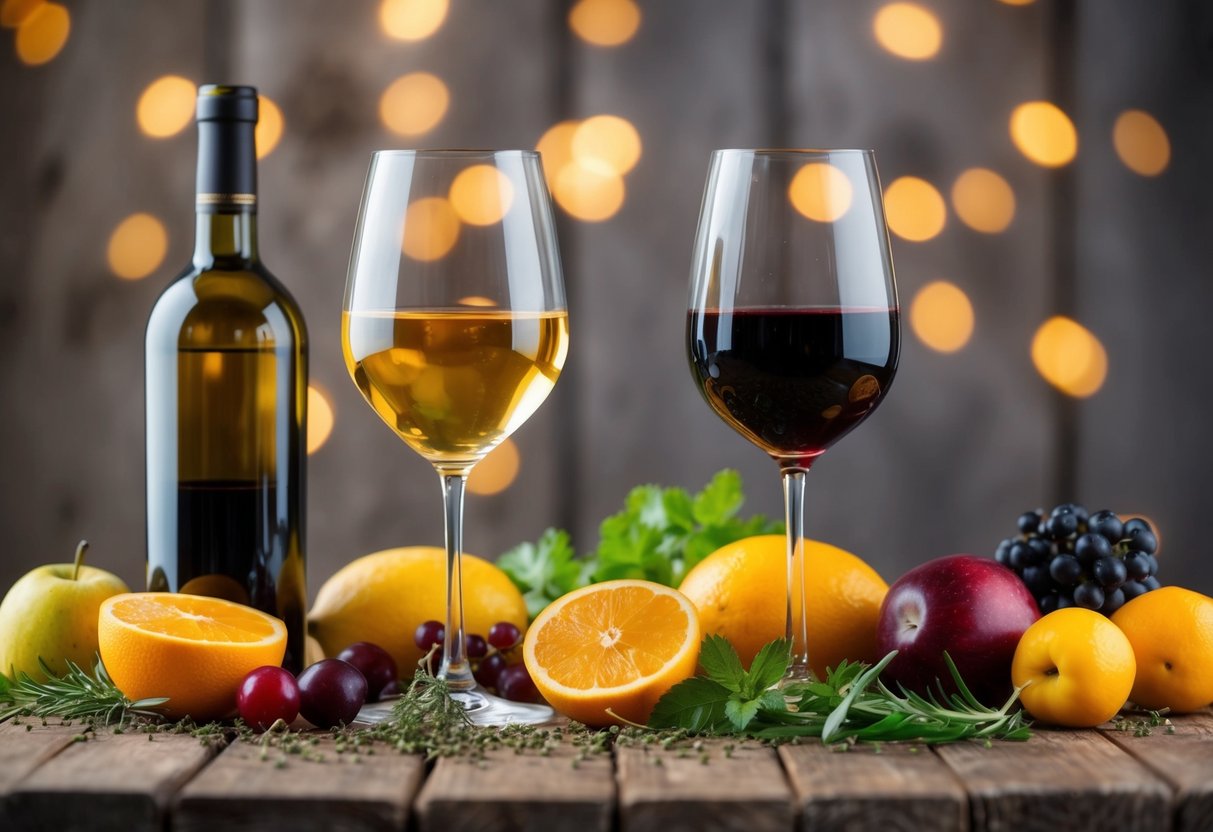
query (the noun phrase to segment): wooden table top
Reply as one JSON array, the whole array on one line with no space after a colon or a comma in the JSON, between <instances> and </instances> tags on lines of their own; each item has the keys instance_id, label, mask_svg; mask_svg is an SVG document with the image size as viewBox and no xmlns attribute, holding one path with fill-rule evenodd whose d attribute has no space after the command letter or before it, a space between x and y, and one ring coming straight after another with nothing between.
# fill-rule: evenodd
<instances>
[{"instance_id":1,"label":"wooden table top","mask_svg":"<svg viewBox=\"0 0 1213 832\"><path fill-rule=\"evenodd\" d=\"M917 830L1112 831L1213 829L1213 714L1175 717L1173 734L1156 727L1148 737L1107 728L1089 731L1038 731L1027 743L970 743L938 747L891 745L835 751L815 743L770 749L757 744L705 741L703 751L632 747L578 761L572 749L558 748L548 756L496 751L485 761L442 759L433 764L380 746L371 756L337 755L329 738L320 740L321 762L292 757L283 766L261 758L260 748L236 742L224 748L208 747L188 735L101 733L85 742L77 741L77 726L0 725L0 830L290 830L417 830L421 832L493 832L497 830L669 832L673 830Z\"/></svg>"}]
</instances>

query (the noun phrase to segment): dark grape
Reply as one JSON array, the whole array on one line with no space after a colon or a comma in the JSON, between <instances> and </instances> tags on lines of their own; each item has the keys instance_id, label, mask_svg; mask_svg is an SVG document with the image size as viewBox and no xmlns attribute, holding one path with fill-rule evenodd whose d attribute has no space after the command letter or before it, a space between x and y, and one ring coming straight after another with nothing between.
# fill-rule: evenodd
<instances>
[{"instance_id":1,"label":"dark grape","mask_svg":"<svg viewBox=\"0 0 1213 832\"><path fill-rule=\"evenodd\" d=\"M297 681L300 693L300 712L310 723L319 728L328 728L352 723L366 699L367 681L361 672L352 665L339 659L325 659L310 666L300 674Z\"/></svg>"},{"instance_id":2,"label":"dark grape","mask_svg":"<svg viewBox=\"0 0 1213 832\"><path fill-rule=\"evenodd\" d=\"M1042 518L1040 513L1036 511L1031 511L1023 513L1018 519L1017 525L1020 532L1026 535L1034 533L1038 528Z\"/></svg>"},{"instance_id":3,"label":"dark grape","mask_svg":"<svg viewBox=\"0 0 1213 832\"><path fill-rule=\"evenodd\" d=\"M511 622L498 622L491 627L488 633L488 643L499 650L507 650L512 648L520 642L522 635L518 627Z\"/></svg>"},{"instance_id":4,"label":"dark grape","mask_svg":"<svg viewBox=\"0 0 1213 832\"><path fill-rule=\"evenodd\" d=\"M1096 581L1106 589L1114 589L1122 585L1128 577L1126 566L1120 559L1112 556L1100 557L1095 561L1092 574Z\"/></svg>"},{"instance_id":5,"label":"dark grape","mask_svg":"<svg viewBox=\"0 0 1213 832\"><path fill-rule=\"evenodd\" d=\"M1057 605L1058 609L1062 609L1075 606L1075 601L1070 593L1059 593Z\"/></svg>"},{"instance_id":6,"label":"dark grape","mask_svg":"<svg viewBox=\"0 0 1213 832\"><path fill-rule=\"evenodd\" d=\"M1009 538L1003 540L996 549L995 554L995 558L997 562L1005 566L1009 566L1009 554L1010 548L1015 541Z\"/></svg>"},{"instance_id":7,"label":"dark grape","mask_svg":"<svg viewBox=\"0 0 1213 832\"><path fill-rule=\"evenodd\" d=\"M1148 591L1152 591L1161 587L1161 583L1153 575L1141 581L1142 586Z\"/></svg>"},{"instance_id":8,"label":"dark grape","mask_svg":"<svg viewBox=\"0 0 1213 832\"><path fill-rule=\"evenodd\" d=\"M1045 525L1046 536L1053 540L1062 540L1076 533L1078 528L1078 519L1073 513L1064 513L1062 514L1055 514L1049 518Z\"/></svg>"},{"instance_id":9,"label":"dark grape","mask_svg":"<svg viewBox=\"0 0 1213 832\"><path fill-rule=\"evenodd\" d=\"M357 642L343 649L335 658L347 662L359 670L365 678L367 683L366 701L375 702L379 700L382 690L391 682L398 678L398 669L394 658L380 646L369 642Z\"/></svg>"},{"instance_id":10,"label":"dark grape","mask_svg":"<svg viewBox=\"0 0 1213 832\"><path fill-rule=\"evenodd\" d=\"M477 659L482 658L488 653L488 647L484 638L480 635L470 634L465 637L465 653L469 659Z\"/></svg>"},{"instance_id":11,"label":"dark grape","mask_svg":"<svg viewBox=\"0 0 1213 832\"><path fill-rule=\"evenodd\" d=\"M1126 537L1130 536L1134 530L1140 529L1153 532L1152 528L1148 521L1142 518L1135 517L1125 522L1123 528L1123 535Z\"/></svg>"},{"instance_id":12,"label":"dark grape","mask_svg":"<svg viewBox=\"0 0 1213 832\"><path fill-rule=\"evenodd\" d=\"M1054 557L1049 566L1049 572L1054 581L1064 586L1072 586L1078 584L1082 577L1083 569L1077 558L1071 555L1062 554Z\"/></svg>"},{"instance_id":13,"label":"dark grape","mask_svg":"<svg viewBox=\"0 0 1213 832\"><path fill-rule=\"evenodd\" d=\"M1095 583L1089 582L1084 582L1074 589L1074 602L1077 606L1092 610L1097 610L1104 604L1105 598L1105 593L1103 589Z\"/></svg>"},{"instance_id":14,"label":"dark grape","mask_svg":"<svg viewBox=\"0 0 1213 832\"><path fill-rule=\"evenodd\" d=\"M1140 580L1148 577L1151 573L1151 569L1150 556L1138 551L1130 551L1124 557L1124 563L1128 577L1133 580Z\"/></svg>"},{"instance_id":15,"label":"dark grape","mask_svg":"<svg viewBox=\"0 0 1213 832\"><path fill-rule=\"evenodd\" d=\"M415 645L424 652L428 652L431 647L435 645L442 646L445 638L445 628L441 622L430 620L424 622L418 626L414 634Z\"/></svg>"},{"instance_id":16,"label":"dark grape","mask_svg":"<svg viewBox=\"0 0 1213 832\"><path fill-rule=\"evenodd\" d=\"M1157 550L1157 539L1155 534L1149 528L1136 528L1125 533L1131 547L1135 549L1153 555Z\"/></svg>"},{"instance_id":17,"label":"dark grape","mask_svg":"<svg viewBox=\"0 0 1213 832\"><path fill-rule=\"evenodd\" d=\"M1026 542L1022 541L1017 541L1010 546L1009 557L1009 564L1012 569L1018 570L1022 570L1031 564L1029 562L1033 556L1033 552Z\"/></svg>"},{"instance_id":18,"label":"dark grape","mask_svg":"<svg viewBox=\"0 0 1213 832\"><path fill-rule=\"evenodd\" d=\"M1032 549L1033 557L1031 560L1032 565L1039 565L1048 561L1054 553L1052 544L1042 538L1034 537L1027 541L1028 546Z\"/></svg>"},{"instance_id":19,"label":"dark grape","mask_svg":"<svg viewBox=\"0 0 1213 832\"><path fill-rule=\"evenodd\" d=\"M1117 543L1124 537L1124 525L1116 513L1109 510L1102 510L1091 515L1088 521L1088 532L1102 536L1110 543Z\"/></svg>"},{"instance_id":20,"label":"dark grape","mask_svg":"<svg viewBox=\"0 0 1213 832\"><path fill-rule=\"evenodd\" d=\"M1038 604L1041 614L1046 615L1058 609L1058 595L1055 593L1048 593L1039 599Z\"/></svg>"},{"instance_id":21,"label":"dark grape","mask_svg":"<svg viewBox=\"0 0 1213 832\"><path fill-rule=\"evenodd\" d=\"M252 671L245 676L237 692L237 705L240 716L249 727L257 731L266 731L279 719L289 725L297 717L300 707L300 691L294 675L278 666L263 666Z\"/></svg>"},{"instance_id":22,"label":"dark grape","mask_svg":"<svg viewBox=\"0 0 1213 832\"><path fill-rule=\"evenodd\" d=\"M1120 589L1124 594L1126 602L1146 593L1149 590L1139 581L1131 580L1124 583Z\"/></svg>"},{"instance_id":23,"label":"dark grape","mask_svg":"<svg viewBox=\"0 0 1213 832\"><path fill-rule=\"evenodd\" d=\"M496 652L487 656L479 662L478 666L474 673L476 679L483 687L496 687L499 673L508 665L502 654Z\"/></svg>"},{"instance_id":24,"label":"dark grape","mask_svg":"<svg viewBox=\"0 0 1213 832\"><path fill-rule=\"evenodd\" d=\"M1053 589L1053 582L1048 568L1043 566L1030 566L1024 570L1022 578L1024 584L1035 597L1042 595Z\"/></svg>"},{"instance_id":25,"label":"dark grape","mask_svg":"<svg viewBox=\"0 0 1213 832\"><path fill-rule=\"evenodd\" d=\"M1087 533L1078 537L1075 543L1075 553L1081 562L1088 563L1095 561L1100 558L1112 556L1113 552L1112 544L1101 535Z\"/></svg>"},{"instance_id":26,"label":"dark grape","mask_svg":"<svg viewBox=\"0 0 1213 832\"><path fill-rule=\"evenodd\" d=\"M499 694L506 699L519 702L540 702L540 696L524 664L515 664L504 668L498 673L496 686Z\"/></svg>"},{"instance_id":27,"label":"dark grape","mask_svg":"<svg viewBox=\"0 0 1213 832\"><path fill-rule=\"evenodd\" d=\"M1157 557L1153 554L1148 554L1147 556L1149 567L1149 574L1153 576L1157 574L1158 570L1158 562Z\"/></svg>"},{"instance_id":28,"label":"dark grape","mask_svg":"<svg viewBox=\"0 0 1213 832\"><path fill-rule=\"evenodd\" d=\"M1118 588L1106 593L1105 601L1099 611L1105 615L1111 615L1119 609L1126 601L1126 596L1122 588Z\"/></svg>"},{"instance_id":29,"label":"dark grape","mask_svg":"<svg viewBox=\"0 0 1213 832\"><path fill-rule=\"evenodd\" d=\"M1078 524L1085 524L1089 518L1089 514L1086 508L1080 504L1072 503L1068 503L1057 506L1053 509L1052 514L1054 516L1065 514L1070 514L1074 516Z\"/></svg>"}]
</instances>

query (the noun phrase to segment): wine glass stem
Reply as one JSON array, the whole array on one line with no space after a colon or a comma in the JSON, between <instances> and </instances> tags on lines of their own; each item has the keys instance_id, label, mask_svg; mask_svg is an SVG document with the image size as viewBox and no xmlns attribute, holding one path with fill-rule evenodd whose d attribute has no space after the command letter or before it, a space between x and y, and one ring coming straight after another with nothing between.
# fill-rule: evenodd
<instances>
[{"instance_id":1,"label":"wine glass stem","mask_svg":"<svg viewBox=\"0 0 1213 832\"><path fill-rule=\"evenodd\" d=\"M781 472L785 502L785 520L787 536L788 580L786 635L792 646L792 660L784 680L805 680L813 678L808 656L806 603L807 599L805 576L807 550L804 531L804 492L807 469L795 467L782 467Z\"/></svg>"},{"instance_id":2,"label":"wine glass stem","mask_svg":"<svg viewBox=\"0 0 1213 832\"><path fill-rule=\"evenodd\" d=\"M471 689L475 684L465 653L464 625L462 605L461 567L463 506L467 475L467 470L457 471L440 471L444 499L447 592L447 608L442 665L439 674L453 690Z\"/></svg>"}]
</instances>

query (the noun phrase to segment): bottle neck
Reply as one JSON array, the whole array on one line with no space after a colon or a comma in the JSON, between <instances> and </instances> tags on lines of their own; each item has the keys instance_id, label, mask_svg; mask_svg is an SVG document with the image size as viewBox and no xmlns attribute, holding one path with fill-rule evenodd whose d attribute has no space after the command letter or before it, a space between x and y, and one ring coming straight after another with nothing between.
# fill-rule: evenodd
<instances>
[{"instance_id":1,"label":"bottle neck","mask_svg":"<svg viewBox=\"0 0 1213 832\"><path fill-rule=\"evenodd\" d=\"M250 211L234 213L204 213L200 211L196 216L196 235L193 262L195 266L204 268L214 265L216 261L236 265L245 265L258 261L257 232L256 214Z\"/></svg>"},{"instance_id":2,"label":"bottle neck","mask_svg":"<svg viewBox=\"0 0 1213 832\"><path fill-rule=\"evenodd\" d=\"M198 123L199 135L196 205L196 234L194 264L199 267L207 267L217 263L238 266L254 262L258 259L256 229L256 160L253 122L232 120L205 120Z\"/></svg>"}]
</instances>

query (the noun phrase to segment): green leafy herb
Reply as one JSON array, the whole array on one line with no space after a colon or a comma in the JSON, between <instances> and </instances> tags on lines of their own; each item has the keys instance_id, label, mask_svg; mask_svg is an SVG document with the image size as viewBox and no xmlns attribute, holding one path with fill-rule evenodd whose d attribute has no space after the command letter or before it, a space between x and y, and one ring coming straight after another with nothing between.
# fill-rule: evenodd
<instances>
[{"instance_id":1,"label":"green leafy herb","mask_svg":"<svg viewBox=\"0 0 1213 832\"><path fill-rule=\"evenodd\" d=\"M598 548L590 555L577 559L566 532L548 529L537 543L523 543L503 555L497 562L525 595L531 616L563 594L590 583L622 578L641 578L676 587L692 566L723 545L752 535L783 532L782 524L760 515L743 520L737 516L744 502L741 477L736 471L724 470L716 474L699 494L692 495L680 488L639 485L627 495L623 510L605 519L600 526Z\"/></svg>"},{"instance_id":2,"label":"green leafy herb","mask_svg":"<svg viewBox=\"0 0 1213 832\"><path fill-rule=\"evenodd\" d=\"M153 698L131 701L115 686L98 657L92 675L69 660L67 673L58 678L41 658L39 662L47 681L36 681L23 671L14 681L0 675L0 693L0 724L17 716L52 717L89 720L105 725L121 725L136 717L163 718L155 709L166 702L168 698Z\"/></svg>"},{"instance_id":3,"label":"green leafy herb","mask_svg":"<svg viewBox=\"0 0 1213 832\"><path fill-rule=\"evenodd\" d=\"M654 729L682 729L695 733L747 736L775 741L804 737L817 737L828 743L916 740L932 744L972 738L1026 740L1031 733L1016 705L1018 690L998 709L985 706L973 696L950 657L944 656L958 693L947 695L942 691L924 696L904 690L896 694L880 680L880 674L896 654L892 652L874 666L845 661L827 672L825 681L795 682L776 690L791 660L790 645L785 639L766 644L746 671L729 643L718 636L708 636L702 644L700 663L706 675L691 678L673 687L655 706L648 725Z\"/></svg>"}]
</instances>

